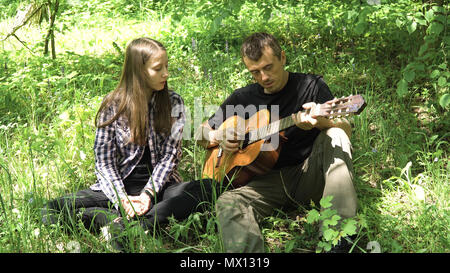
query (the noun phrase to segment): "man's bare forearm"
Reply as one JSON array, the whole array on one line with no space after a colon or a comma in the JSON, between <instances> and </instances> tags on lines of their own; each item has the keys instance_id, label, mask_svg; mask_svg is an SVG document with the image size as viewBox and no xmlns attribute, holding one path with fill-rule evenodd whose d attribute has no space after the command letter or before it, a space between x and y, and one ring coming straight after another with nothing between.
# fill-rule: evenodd
<instances>
[{"instance_id":1,"label":"man's bare forearm","mask_svg":"<svg viewBox=\"0 0 450 273\"><path fill-rule=\"evenodd\" d=\"M201 147L207 148L212 147L218 145L218 142L215 140L214 135L215 130L213 130L208 124L202 123L204 124L200 125L196 132L194 137L198 145L203 146Z\"/></svg>"}]
</instances>

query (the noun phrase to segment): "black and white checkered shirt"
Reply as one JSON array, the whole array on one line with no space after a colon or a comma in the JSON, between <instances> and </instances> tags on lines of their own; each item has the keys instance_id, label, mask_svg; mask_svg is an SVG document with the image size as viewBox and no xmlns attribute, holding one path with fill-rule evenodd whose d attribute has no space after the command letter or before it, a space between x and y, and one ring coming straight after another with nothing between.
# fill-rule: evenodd
<instances>
[{"instance_id":1,"label":"black and white checkered shirt","mask_svg":"<svg viewBox=\"0 0 450 273\"><path fill-rule=\"evenodd\" d=\"M97 183L91 186L91 189L95 191L102 191L110 200L118 209L118 198L122 199L126 197L126 193L123 181L133 170L139 162L144 154L145 146L141 146L130 142L127 144L130 137L130 129L126 119L123 115L109 125L101 128L97 128L96 133L94 146L95 160L95 171L97 178ZM150 161L153 171L148 182L144 188L157 193L167 181L181 182L181 177L176 169L181 157L182 134L185 121L184 101L179 94L169 90L169 95L172 108L172 116L173 124L170 134L156 133L153 125L156 113L153 107L151 107L154 103L154 96L151 101L149 109L149 121L150 125L147 133L147 137L150 153ZM117 106L113 105L105 109L99 116L99 122L100 124L111 119L114 115Z\"/></svg>"}]
</instances>

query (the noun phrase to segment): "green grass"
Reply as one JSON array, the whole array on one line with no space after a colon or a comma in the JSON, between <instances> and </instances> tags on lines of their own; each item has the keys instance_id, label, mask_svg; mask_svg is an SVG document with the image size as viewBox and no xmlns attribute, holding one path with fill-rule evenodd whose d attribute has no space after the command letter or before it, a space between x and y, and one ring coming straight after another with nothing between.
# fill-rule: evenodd
<instances>
[{"instance_id":1,"label":"green grass","mask_svg":"<svg viewBox=\"0 0 450 273\"><path fill-rule=\"evenodd\" d=\"M0 58L0 252L69 252L71 242L79 242L81 252L111 252L110 246L100 235L90 233L80 226L72 230L60 225L46 226L41 224L39 210L46 200L88 187L95 181L93 146L95 130L93 119L103 96L117 85L123 59L120 53L133 38L147 36L160 40L166 45L170 58L170 87L184 97L194 119L194 100L200 97L204 106L219 104L235 89L252 81L239 56L239 47L243 37L253 31L265 30L277 34L287 55L289 71L322 74L336 97L358 93L364 96L368 104L362 115L352 118L354 128L352 138L356 188L359 200L358 223L361 227L355 252L365 252L368 241L378 241L383 252L450 252L449 223L449 112L436 106L432 82L426 80L415 82L410 94L402 99L397 96L395 85L401 77L401 70L413 57L418 48L401 46L403 40L420 39L397 28L394 19L382 16L382 11L373 12L371 27L364 36L355 34L347 20L345 7L328 3L323 7L312 3L309 14L305 4L285 5L273 10L272 18L265 18L258 3L245 3L235 17L224 17L219 28L214 28L209 18L193 13L176 21L176 1L158 9L147 6L131 16L117 8L114 0L99 5L75 6L57 21L57 61L42 56L42 30L33 26L18 30L18 36L26 40L34 55L13 38L2 43ZM137 229L129 228L135 243L131 250L135 252L221 252L222 247L217 231L215 213L212 208L209 212L192 214L186 221L173 221L166 228L145 234ZM307 209L301 208L293 212L280 212L262 222L268 252L314 252L318 242L318 225L306 223ZM179 169L185 180L199 178L205 151L190 140L183 140L183 156ZM0 23L0 36L7 32L12 19L5 16ZM417 6L391 5L389 9L412 13ZM184 9L195 9L195 4L189 4Z\"/></svg>"}]
</instances>

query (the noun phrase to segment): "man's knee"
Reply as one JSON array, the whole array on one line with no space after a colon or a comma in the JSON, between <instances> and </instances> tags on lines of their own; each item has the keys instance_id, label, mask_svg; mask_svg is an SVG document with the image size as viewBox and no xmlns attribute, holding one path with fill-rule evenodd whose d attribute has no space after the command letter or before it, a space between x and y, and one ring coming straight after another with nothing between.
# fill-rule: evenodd
<instances>
[{"instance_id":1,"label":"man's knee","mask_svg":"<svg viewBox=\"0 0 450 273\"><path fill-rule=\"evenodd\" d=\"M222 193L217 200L216 205L216 210L219 212L225 210L227 210L238 207L243 201L241 197L240 199L240 195L233 193L235 192L229 191L225 191L227 192Z\"/></svg>"},{"instance_id":2,"label":"man's knee","mask_svg":"<svg viewBox=\"0 0 450 273\"><path fill-rule=\"evenodd\" d=\"M331 147L335 148L337 147L341 147L344 152L351 154L351 149L352 149L350 140L348 136L343 129L337 127L333 127L322 131L319 135L317 141L322 144L328 146L326 145L331 145Z\"/></svg>"},{"instance_id":3,"label":"man's knee","mask_svg":"<svg viewBox=\"0 0 450 273\"><path fill-rule=\"evenodd\" d=\"M349 141L349 137L348 136L343 129L342 129L338 127L332 127L323 131L326 135L332 138L337 138Z\"/></svg>"}]
</instances>

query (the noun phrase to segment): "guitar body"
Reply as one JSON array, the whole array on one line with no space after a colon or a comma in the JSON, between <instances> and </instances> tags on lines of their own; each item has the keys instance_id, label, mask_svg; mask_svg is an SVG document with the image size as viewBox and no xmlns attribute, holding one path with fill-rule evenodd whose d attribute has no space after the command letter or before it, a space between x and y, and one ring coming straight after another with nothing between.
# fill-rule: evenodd
<instances>
[{"instance_id":1,"label":"guitar body","mask_svg":"<svg viewBox=\"0 0 450 273\"><path fill-rule=\"evenodd\" d=\"M253 143L234 153L223 152L219 160L218 156L220 152L219 146L208 149L205 164L203 171L203 176L228 183L231 181L233 187L239 187L245 185L253 176L264 174L271 170L277 161L281 145L277 145L277 149L267 149L270 151L261 151L264 144L269 145L271 144L264 139ZM270 116L268 109L262 109L247 120L237 116L230 117L222 123L218 130L224 130L227 128L235 128L239 126L245 126L245 134L252 130L258 129L269 124Z\"/></svg>"}]
</instances>

